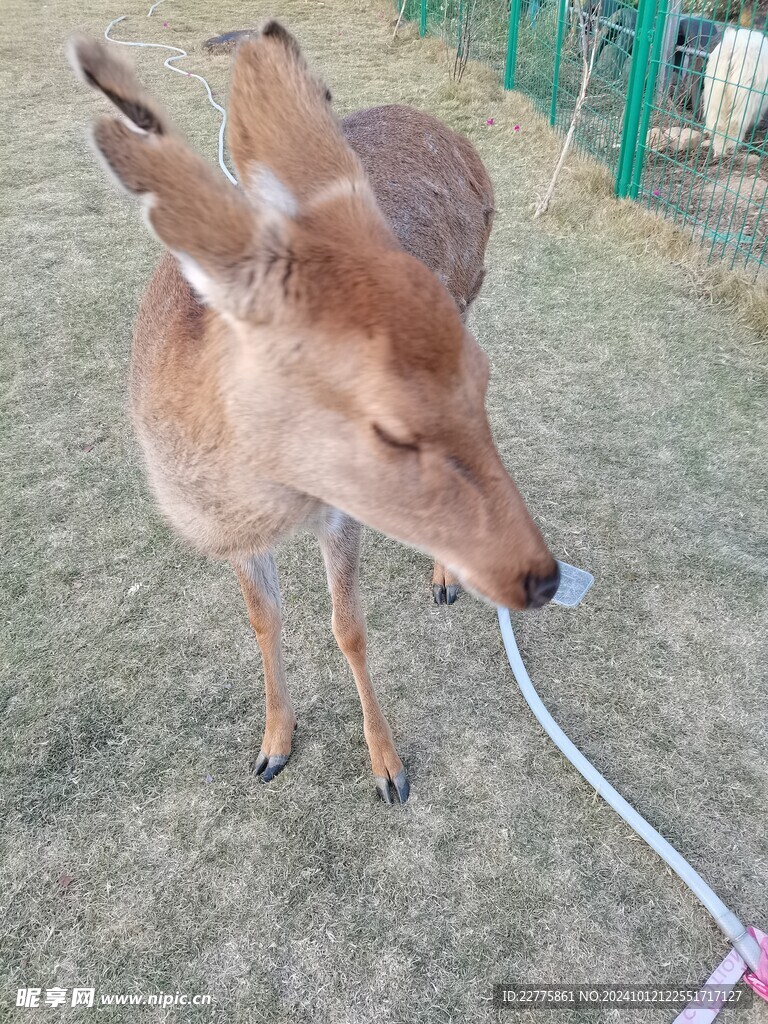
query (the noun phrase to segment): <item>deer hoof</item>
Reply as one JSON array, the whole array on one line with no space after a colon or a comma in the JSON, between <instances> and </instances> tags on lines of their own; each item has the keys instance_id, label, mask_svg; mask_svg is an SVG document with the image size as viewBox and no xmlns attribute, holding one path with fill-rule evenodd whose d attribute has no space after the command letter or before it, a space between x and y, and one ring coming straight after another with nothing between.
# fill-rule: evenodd
<instances>
[{"instance_id":1,"label":"deer hoof","mask_svg":"<svg viewBox=\"0 0 768 1024\"><path fill-rule=\"evenodd\" d=\"M401 769L392 780L385 776L376 776L375 778L377 791L383 802L390 806L394 804L393 793L397 796L399 803L404 804L408 799L410 788L405 769Z\"/></svg>"},{"instance_id":2,"label":"deer hoof","mask_svg":"<svg viewBox=\"0 0 768 1024\"><path fill-rule=\"evenodd\" d=\"M261 751L253 765L253 770L261 782L265 783L270 781L283 770L286 764L290 755L276 755L268 756Z\"/></svg>"},{"instance_id":3,"label":"deer hoof","mask_svg":"<svg viewBox=\"0 0 768 1024\"><path fill-rule=\"evenodd\" d=\"M433 590L434 600L437 605L445 604L450 605L454 603L457 599L461 588L457 585L453 585L433 584Z\"/></svg>"}]
</instances>

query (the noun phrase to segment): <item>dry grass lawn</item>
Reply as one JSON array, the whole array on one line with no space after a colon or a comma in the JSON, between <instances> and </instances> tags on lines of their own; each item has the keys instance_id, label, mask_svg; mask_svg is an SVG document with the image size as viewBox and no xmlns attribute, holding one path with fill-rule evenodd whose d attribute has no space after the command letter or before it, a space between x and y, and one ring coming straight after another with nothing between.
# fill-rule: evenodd
<instances>
[{"instance_id":1,"label":"dry grass lawn","mask_svg":"<svg viewBox=\"0 0 768 1024\"><path fill-rule=\"evenodd\" d=\"M473 326L493 362L489 406L501 451L557 555L593 571L597 581L583 607L514 617L530 672L562 726L612 781L708 878L746 920L768 926L766 705L767 445L765 347L738 313L703 297L681 247L673 260L642 212L613 203L593 166L574 162L548 220L532 222L530 204L546 183L558 143L520 95L503 96L487 74L472 68L460 88L449 82L441 46L406 33L393 44L386 2L169 0L149 19L140 0L6 0L2 71L6 112L1 165L4 261L2 317L2 543L0 1021L93 1020L94 1009L14 1009L18 986L96 986L97 993L210 992L214 1010L107 1008L98 1020L440 1024L515 1019L490 1008L492 985L504 981L688 982L701 980L724 954L724 942L694 898L588 789L534 723L511 679L492 610L466 598L449 610L431 605L428 561L369 531L363 571L373 671L413 785L411 802L393 811L375 802L355 688L331 634L329 601L316 546L300 537L281 551L287 659L300 725L291 766L266 788L247 774L262 728L261 664L234 577L228 567L202 560L172 537L149 498L125 409L131 316L158 253L132 204L112 189L90 155L83 136L101 101L74 82L63 56L65 40L76 30L96 34L122 12L121 37L179 44L224 97L230 64L200 51L205 37L280 14L330 82L340 112L391 100L421 105L471 136L486 159L497 189L498 216ZM217 120L197 83L164 71L158 50L133 51L141 75L195 144L214 160ZM664 1024L672 1013L625 1014L621 1020ZM757 1008L729 1018L744 1024L766 1019Z\"/></svg>"}]
</instances>

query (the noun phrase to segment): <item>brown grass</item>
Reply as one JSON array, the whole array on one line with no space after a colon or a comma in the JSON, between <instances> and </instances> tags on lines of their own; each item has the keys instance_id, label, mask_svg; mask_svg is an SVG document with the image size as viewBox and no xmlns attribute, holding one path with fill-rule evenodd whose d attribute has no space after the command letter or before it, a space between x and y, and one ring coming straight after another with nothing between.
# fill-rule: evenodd
<instances>
[{"instance_id":1,"label":"brown grass","mask_svg":"<svg viewBox=\"0 0 768 1024\"><path fill-rule=\"evenodd\" d=\"M0 67L9 106L0 171L6 273L1 284L3 466L0 702L1 1020L210 1021L211 1009L14 1010L18 986L94 985L99 993L211 992L219 1021L426 1024L524 1019L489 1009L492 984L504 981L696 982L724 955L723 939L695 901L564 763L532 719L510 679L492 610L466 598L449 611L431 606L428 560L371 531L366 536L363 571L373 676L413 783L411 803L393 813L374 801L355 688L330 632L328 600L317 547L300 537L278 553L286 616L286 663L300 724L292 764L271 786L261 787L247 772L263 724L261 666L235 580L228 567L201 560L168 534L147 491L125 407L129 325L158 252L135 207L105 182L84 141L85 126L104 106L72 80L62 49L75 29L96 35L123 10L122 37L177 43L224 96L230 63L201 52L202 40L275 14L274 4L167 0L160 20L145 18L143 5L68 0L46 5L14 1L4 9L13 31ZM602 172L580 159L571 164L550 217L534 224L529 211L557 156L558 141L520 95L503 96L489 75L471 67L460 87L448 80L444 48L408 35L391 42L393 13L387 5L285 0L279 10L327 77L340 111L383 102L414 102L471 135L492 172L498 211L488 259L489 275L471 322L493 365L488 406L500 451L557 554L594 572L597 582L583 608L514 618L532 676L563 727L606 774L693 862L744 919L768 923L765 680L767 409L759 338L731 275L716 282L681 235L630 203L615 204ZM163 70L156 51L135 52L140 75L197 147L214 161L217 118L190 80ZM623 1015L621 1024L664 1024L670 1012ZM739 1024L758 1024L758 1007L737 1017Z\"/></svg>"},{"instance_id":2,"label":"brown grass","mask_svg":"<svg viewBox=\"0 0 768 1024\"><path fill-rule=\"evenodd\" d=\"M615 199L613 177L608 169L586 156L574 153L569 159L549 215L558 229L609 237L629 253L642 253L671 262L684 276L692 296L711 302L722 303L763 341L768 340L768 272L760 272L756 280L754 270L734 269L718 261L716 251L710 259L711 241L704 244L691 230L679 227L663 216L664 210L659 202L659 214L635 202ZM730 170L739 187L723 185L715 180L698 182L690 196L685 193L692 211L709 204L708 188L719 192L712 205L715 210L722 208L722 224L746 222L746 231L753 230L759 238L754 247L758 252L766 235L766 224L758 218L755 206L765 188L763 177L741 173L738 165ZM537 165L531 176L541 183L532 191L531 210L547 182L542 175L547 160L556 162L560 141L529 99L516 93L514 99L505 99L524 115L536 138L528 142ZM679 170L658 186L662 196L685 190L688 172ZM494 140L495 148L501 149L510 142L500 134Z\"/></svg>"}]
</instances>

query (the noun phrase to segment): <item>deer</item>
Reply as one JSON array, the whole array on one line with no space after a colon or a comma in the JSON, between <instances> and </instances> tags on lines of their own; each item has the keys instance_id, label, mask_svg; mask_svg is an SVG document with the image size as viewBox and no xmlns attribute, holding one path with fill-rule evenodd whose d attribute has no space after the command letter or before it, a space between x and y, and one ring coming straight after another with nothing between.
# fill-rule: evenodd
<instances>
[{"instance_id":1,"label":"deer","mask_svg":"<svg viewBox=\"0 0 768 1024\"><path fill-rule=\"evenodd\" d=\"M281 603L273 549L297 530L316 535L322 553L332 602L332 631L354 677L362 708L364 736L379 797L388 805L406 803L411 786L368 672L366 627L358 578L362 524L435 558L434 588L445 603L460 585L488 602L520 610L544 606L558 589L559 568L495 447L485 408L489 361L466 327L467 313L482 284L484 252L493 216L493 192L484 166L471 144L426 113L404 106L377 107L337 119L327 85L308 65L297 41L279 22L271 21L237 50L232 68L227 143L240 179L236 188L190 147L140 85L131 66L101 42L80 37L71 43L70 60L82 79L107 97L123 116L97 119L90 132L95 151L120 186L140 200L147 224L166 249L142 297L134 327L129 388L131 411L150 485L161 511L180 535L202 554L232 563L262 655L266 707L263 738L251 768L262 783L276 778L290 757L297 721L283 665Z\"/></svg>"}]
</instances>

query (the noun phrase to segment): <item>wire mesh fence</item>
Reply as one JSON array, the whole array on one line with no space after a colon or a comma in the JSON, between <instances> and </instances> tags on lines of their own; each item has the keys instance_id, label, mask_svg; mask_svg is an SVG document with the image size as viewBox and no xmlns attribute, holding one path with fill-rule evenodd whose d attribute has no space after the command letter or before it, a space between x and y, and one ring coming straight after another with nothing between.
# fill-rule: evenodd
<instances>
[{"instance_id":1,"label":"wire mesh fence","mask_svg":"<svg viewBox=\"0 0 768 1024\"><path fill-rule=\"evenodd\" d=\"M756 4L732 4L711 0L703 5L679 4L665 12L666 33L674 42L654 56L648 74L656 86L647 93L648 122L642 172L634 191L645 205L691 230L707 248L710 256L724 260L729 266L758 267L766 263L768 232L764 212L768 182L765 115L768 111L768 38L764 35L765 11Z\"/></svg>"},{"instance_id":2,"label":"wire mesh fence","mask_svg":"<svg viewBox=\"0 0 768 1024\"><path fill-rule=\"evenodd\" d=\"M451 72L459 78L462 68L468 59L479 60L489 64L501 77L504 71L507 47L509 8L509 0L406 0L403 18L420 23L422 34L429 34L441 39L449 49L450 55Z\"/></svg>"},{"instance_id":3,"label":"wire mesh fence","mask_svg":"<svg viewBox=\"0 0 768 1024\"><path fill-rule=\"evenodd\" d=\"M449 48L451 73L459 78L469 58L489 63L508 88L517 88L529 95L554 127L567 132L581 87L585 56L593 58L592 73L574 139L575 146L612 168L618 195L632 197L658 214L689 230L705 246L710 257L758 271L768 263L768 226L764 215L768 186L768 38L765 34L768 0L407 0L404 16L418 22L421 32L439 36Z\"/></svg>"},{"instance_id":4,"label":"wire mesh fence","mask_svg":"<svg viewBox=\"0 0 768 1024\"><path fill-rule=\"evenodd\" d=\"M584 36L577 12L567 0L551 1L523 0L518 36L515 86L530 95L553 126L563 131L568 131L582 84L584 38L595 53L592 74L575 136L575 145L617 171L621 145L622 127L626 102L631 52L637 14L636 8L619 0L606 0L582 9Z\"/></svg>"}]
</instances>

